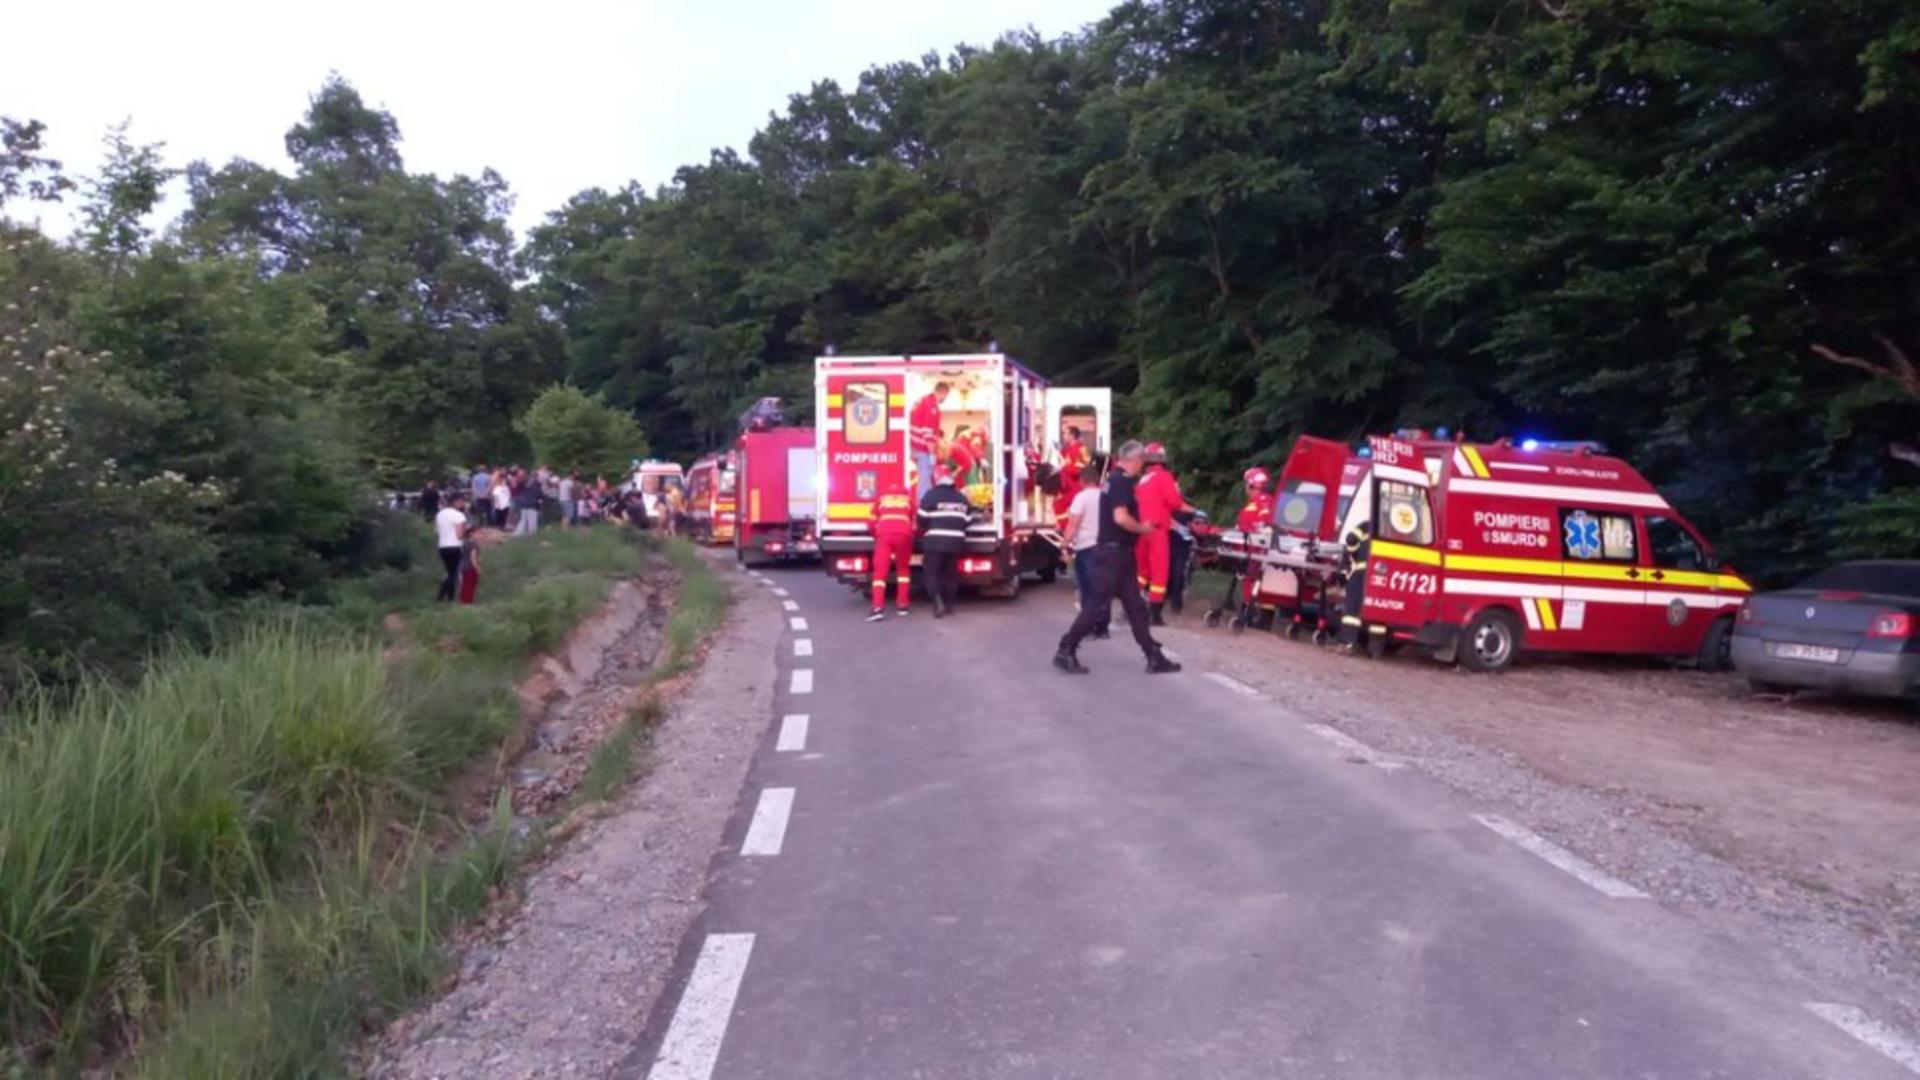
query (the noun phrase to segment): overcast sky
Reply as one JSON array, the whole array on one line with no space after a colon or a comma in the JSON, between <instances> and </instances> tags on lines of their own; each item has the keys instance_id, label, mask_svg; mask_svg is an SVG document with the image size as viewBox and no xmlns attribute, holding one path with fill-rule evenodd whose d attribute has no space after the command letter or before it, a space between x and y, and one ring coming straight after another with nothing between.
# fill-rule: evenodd
<instances>
[{"instance_id":1,"label":"overcast sky","mask_svg":"<svg viewBox=\"0 0 1920 1080\"><path fill-rule=\"evenodd\" d=\"M520 234L579 189L639 180L651 188L719 146L741 147L789 95L831 76L849 87L866 67L994 39L1003 31L1031 26L1050 37L1101 18L1116 0L631 0L627 3L550 0L506 4L407 0L331 0L313 5L212 0L103 0L89 3L24 2L0 16L0 114L45 121L50 151L74 174L95 169L105 128L129 117L136 142L165 141L170 165L242 156L285 169L283 136L330 71L337 71L399 120L408 169L447 175L493 167L509 181L518 199L514 223ZM53 211L42 218L49 229L66 231L64 216ZM16 203L16 217L37 212Z\"/></svg>"}]
</instances>

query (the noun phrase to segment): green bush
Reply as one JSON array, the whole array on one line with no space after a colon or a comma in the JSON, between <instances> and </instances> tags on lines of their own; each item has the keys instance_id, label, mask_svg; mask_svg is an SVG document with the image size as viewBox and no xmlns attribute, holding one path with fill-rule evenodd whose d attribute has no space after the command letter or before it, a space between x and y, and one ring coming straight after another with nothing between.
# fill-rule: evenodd
<instances>
[{"instance_id":1,"label":"green bush","mask_svg":"<svg viewBox=\"0 0 1920 1080\"><path fill-rule=\"evenodd\" d=\"M0 1037L26 1060L70 1066L163 1029L170 1035L135 1061L155 1076L310 1074L366 1013L420 992L438 969L438 930L479 907L511 857L492 833L459 841L438 794L463 767L499 746L519 718L512 685L529 653L552 645L599 602L612 579L635 572L640 559L629 533L604 528L490 548L480 604L458 608L433 603L438 568L425 560L337 588L336 604L244 623L209 653L169 652L134 684L84 677L67 692L26 692L0 719ZM388 635L381 626L389 611L410 619L411 633Z\"/></svg>"}]
</instances>

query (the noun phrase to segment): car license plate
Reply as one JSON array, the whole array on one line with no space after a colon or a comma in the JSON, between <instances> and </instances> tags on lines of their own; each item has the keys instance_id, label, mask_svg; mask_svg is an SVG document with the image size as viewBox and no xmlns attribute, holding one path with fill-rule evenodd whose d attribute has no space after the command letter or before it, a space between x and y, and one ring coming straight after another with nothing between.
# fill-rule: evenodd
<instances>
[{"instance_id":1,"label":"car license plate","mask_svg":"<svg viewBox=\"0 0 1920 1080\"><path fill-rule=\"evenodd\" d=\"M1789 643L1774 644L1772 652L1776 658L1800 660L1824 663L1836 663L1840 661L1841 653L1838 648Z\"/></svg>"},{"instance_id":2,"label":"car license plate","mask_svg":"<svg viewBox=\"0 0 1920 1080\"><path fill-rule=\"evenodd\" d=\"M801 552L816 552L819 546L815 543L803 541L795 544L795 550Z\"/></svg>"}]
</instances>

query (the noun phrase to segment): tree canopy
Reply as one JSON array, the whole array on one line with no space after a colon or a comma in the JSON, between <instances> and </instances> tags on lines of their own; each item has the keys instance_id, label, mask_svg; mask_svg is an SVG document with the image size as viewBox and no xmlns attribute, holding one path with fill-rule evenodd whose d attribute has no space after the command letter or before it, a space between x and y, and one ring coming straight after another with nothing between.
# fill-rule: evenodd
<instances>
[{"instance_id":1,"label":"tree canopy","mask_svg":"<svg viewBox=\"0 0 1920 1080\"><path fill-rule=\"evenodd\" d=\"M1223 499L1246 464L1275 465L1295 437L1445 426L1472 437L1600 438L1648 472L1741 569L1767 581L1847 555L1920 557L1920 16L1905 0L1128 0L1095 26L1054 39L1027 33L870 68L850 87L826 80L793 95L745 146L684 167L665 185L582 190L518 243L504 178L409 172L399 121L335 77L286 131L287 171L244 160L177 164L116 129L98 175L75 178L47 154L33 118L0 116L0 215L53 199L77 203L81 228L65 243L0 220L0 673L113 663L238 598L307 595L378 556L375 485L407 486L477 461L611 462L642 447L683 460L716 446L753 399L780 395L806 421L816 353L1004 349L1059 382L1113 386L1126 428L1167 443L1192 492ZM178 222L152 221L161 190L182 173L190 199Z\"/></svg>"}]
</instances>

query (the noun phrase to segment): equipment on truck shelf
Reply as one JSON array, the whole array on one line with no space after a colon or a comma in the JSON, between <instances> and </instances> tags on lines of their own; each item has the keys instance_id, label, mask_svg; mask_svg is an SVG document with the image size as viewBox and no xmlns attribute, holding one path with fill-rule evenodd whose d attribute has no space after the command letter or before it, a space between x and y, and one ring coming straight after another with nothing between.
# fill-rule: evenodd
<instances>
[{"instance_id":1,"label":"equipment on truck shelf","mask_svg":"<svg viewBox=\"0 0 1920 1080\"><path fill-rule=\"evenodd\" d=\"M898 481L917 494L924 490L918 470L945 464L974 508L963 556L957 561L961 581L996 595L1015 596L1025 574L1050 578L1061 568L1061 539L1045 477L1058 470L1067 427L1076 428L1086 446L1104 449L1111 436L1111 390L1050 387L1044 378L1001 354L989 353L945 356L823 356L816 359L816 411L820 485L826 505L819 540L830 573L864 590L870 583L873 502L888 481Z\"/></svg>"}]
</instances>

